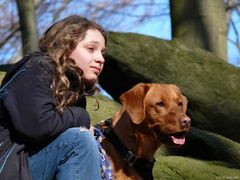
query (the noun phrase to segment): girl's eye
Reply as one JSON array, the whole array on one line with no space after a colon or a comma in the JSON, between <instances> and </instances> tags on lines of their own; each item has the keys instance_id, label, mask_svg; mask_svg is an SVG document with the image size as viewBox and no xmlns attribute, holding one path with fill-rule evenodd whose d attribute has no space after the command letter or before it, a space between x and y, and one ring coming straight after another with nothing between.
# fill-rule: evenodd
<instances>
[{"instance_id":1,"label":"girl's eye","mask_svg":"<svg viewBox=\"0 0 240 180\"><path fill-rule=\"evenodd\" d=\"M105 57L106 53L105 51L101 51L102 56Z\"/></svg>"},{"instance_id":2,"label":"girl's eye","mask_svg":"<svg viewBox=\"0 0 240 180\"><path fill-rule=\"evenodd\" d=\"M94 47L87 47L87 49L91 52L95 51L94 50Z\"/></svg>"},{"instance_id":3,"label":"girl's eye","mask_svg":"<svg viewBox=\"0 0 240 180\"><path fill-rule=\"evenodd\" d=\"M103 54L101 55L105 55L106 51L104 50L100 52Z\"/></svg>"}]
</instances>

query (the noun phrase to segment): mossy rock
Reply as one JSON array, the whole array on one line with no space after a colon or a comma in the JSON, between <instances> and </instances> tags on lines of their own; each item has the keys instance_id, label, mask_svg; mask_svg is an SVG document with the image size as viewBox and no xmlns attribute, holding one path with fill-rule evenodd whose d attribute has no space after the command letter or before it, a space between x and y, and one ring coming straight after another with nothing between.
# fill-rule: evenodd
<instances>
[{"instance_id":1,"label":"mossy rock","mask_svg":"<svg viewBox=\"0 0 240 180\"><path fill-rule=\"evenodd\" d=\"M239 169L233 168L226 163L225 162L215 161L205 161L191 158L187 157L175 156L157 156L156 159L156 163L153 170L154 178L156 180L203 180L226 179L240 179L240 171Z\"/></svg>"},{"instance_id":2,"label":"mossy rock","mask_svg":"<svg viewBox=\"0 0 240 180\"><path fill-rule=\"evenodd\" d=\"M193 126L206 130L220 134L240 143L240 68L235 67L227 63L210 53L201 49L190 49L185 46L176 40L172 41L167 41L152 37L127 33L110 33L109 37L105 67L100 77L100 84L116 101L121 93L125 92L138 82L173 83L178 85L189 100L188 113L191 117Z\"/></svg>"}]
</instances>

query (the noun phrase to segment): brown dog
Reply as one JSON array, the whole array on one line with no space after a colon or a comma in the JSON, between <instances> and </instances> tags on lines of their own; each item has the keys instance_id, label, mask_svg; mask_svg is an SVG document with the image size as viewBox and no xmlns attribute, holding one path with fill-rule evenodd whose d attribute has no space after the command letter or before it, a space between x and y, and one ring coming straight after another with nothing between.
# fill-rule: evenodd
<instances>
[{"instance_id":1,"label":"brown dog","mask_svg":"<svg viewBox=\"0 0 240 180\"><path fill-rule=\"evenodd\" d=\"M186 115L187 103L187 99L181 94L180 90L176 85L158 84L149 84L139 83L127 92L121 95L120 99L123 105L121 110L115 114L115 116L111 119L112 125L106 122L101 123L105 137L101 144L108 156L112 166L115 178L119 180L133 179L137 180L144 179L153 179L152 171L154 160L154 154L161 144L166 144L172 146L179 146L184 144L186 134L189 130L190 126L190 118Z\"/></svg>"}]
</instances>

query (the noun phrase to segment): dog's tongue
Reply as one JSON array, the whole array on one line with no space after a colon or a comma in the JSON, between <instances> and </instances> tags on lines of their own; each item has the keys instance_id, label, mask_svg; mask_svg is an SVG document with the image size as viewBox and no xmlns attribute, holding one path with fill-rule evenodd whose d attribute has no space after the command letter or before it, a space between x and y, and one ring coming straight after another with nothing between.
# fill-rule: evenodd
<instances>
[{"instance_id":1,"label":"dog's tongue","mask_svg":"<svg viewBox=\"0 0 240 180\"><path fill-rule=\"evenodd\" d=\"M183 145L185 142L185 137L178 137L170 136L173 142L178 145Z\"/></svg>"}]
</instances>

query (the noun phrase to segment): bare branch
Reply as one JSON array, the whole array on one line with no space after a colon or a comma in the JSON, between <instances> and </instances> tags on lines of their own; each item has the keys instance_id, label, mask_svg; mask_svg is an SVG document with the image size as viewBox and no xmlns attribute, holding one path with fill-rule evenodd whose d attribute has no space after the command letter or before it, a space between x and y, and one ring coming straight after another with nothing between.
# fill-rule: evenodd
<instances>
[{"instance_id":1,"label":"bare branch","mask_svg":"<svg viewBox=\"0 0 240 180\"><path fill-rule=\"evenodd\" d=\"M20 30L20 27L18 26L16 27L8 30L11 32L0 42L0 48L1 48L13 37L16 32Z\"/></svg>"}]
</instances>

